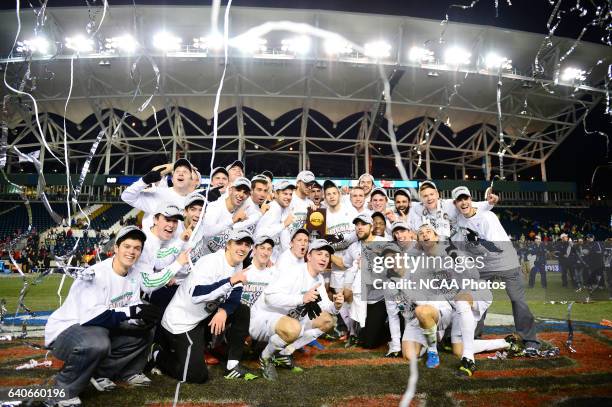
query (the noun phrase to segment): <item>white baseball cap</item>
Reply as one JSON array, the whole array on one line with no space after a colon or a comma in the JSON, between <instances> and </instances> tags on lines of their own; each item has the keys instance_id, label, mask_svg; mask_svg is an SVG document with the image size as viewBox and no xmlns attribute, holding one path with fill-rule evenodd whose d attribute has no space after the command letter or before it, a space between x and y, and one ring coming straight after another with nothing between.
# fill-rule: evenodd
<instances>
[{"instance_id":1,"label":"white baseball cap","mask_svg":"<svg viewBox=\"0 0 612 407\"><path fill-rule=\"evenodd\" d=\"M171 204L169 205L165 205L160 208L156 214L160 214L166 217L167 218L174 218L183 222L184 218L182 210L182 209L175 205Z\"/></svg>"},{"instance_id":2,"label":"white baseball cap","mask_svg":"<svg viewBox=\"0 0 612 407\"><path fill-rule=\"evenodd\" d=\"M236 241L243 240L249 240L252 245L254 241L252 234L246 229L240 229L238 230L233 230L229 235L228 240Z\"/></svg>"},{"instance_id":3,"label":"white baseball cap","mask_svg":"<svg viewBox=\"0 0 612 407\"><path fill-rule=\"evenodd\" d=\"M314 250L327 250L330 254L334 254L335 250L333 248L326 240L322 239L316 239L309 243L308 253L309 253Z\"/></svg>"},{"instance_id":4,"label":"white baseball cap","mask_svg":"<svg viewBox=\"0 0 612 407\"><path fill-rule=\"evenodd\" d=\"M285 190L291 188L291 189L295 189L296 188L294 184L286 180L283 180L275 185L274 187L274 191L280 191Z\"/></svg>"},{"instance_id":5,"label":"white baseball cap","mask_svg":"<svg viewBox=\"0 0 612 407\"><path fill-rule=\"evenodd\" d=\"M433 181L428 180L420 183L419 187L419 191L421 191L425 186L429 186L437 191L438 189L436 185Z\"/></svg>"},{"instance_id":6,"label":"white baseball cap","mask_svg":"<svg viewBox=\"0 0 612 407\"><path fill-rule=\"evenodd\" d=\"M460 186L453 189L451 195L453 200L457 200L460 196L465 195L466 195L471 198L471 194L469 190L466 186Z\"/></svg>"},{"instance_id":7,"label":"white baseball cap","mask_svg":"<svg viewBox=\"0 0 612 407\"><path fill-rule=\"evenodd\" d=\"M254 242L255 245L261 245L265 243L270 243L274 248L274 241L270 236L266 235L260 235L255 237Z\"/></svg>"},{"instance_id":8,"label":"white baseball cap","mask_svg":"<svg viewBox=\"0 0 612 407\"><path fill-rule=\"evenodd\" d=\"M373 220L371 216L370 215L366 213L362 213L355 217L352 222L354 224L358 221L360 221L364 223L372 225L373 224Z\"/></svg>"},{"instance_id":9,"label":"white baseball cap","mask_svg":"<svg viewBox=\"0 0 612 407\"><path fill-rule=\"evenodd\" d=\"M312 182L315 181L315 177L313 173L310 171L306 170L299 173L298 174L296 178L296 181L301 181L307 184Z\"/></svg>"},{"instance_id":10,"label":"white baseball cap","mask_svg":"<svg viewBox=\"0 0 612 407\"><path fill-rule=\"evenodd\" d=\"M251 190L251 181L244 177L240 177L236 179L235 179L231 185L232 187L236 187L243 186Z\"/></svg>"},{"instance_id":11,"label":"white baseball cap","mask_svg":"<svg viewBox=\"0 0 612 407\"><path fill-rule=\"evenodd\" d=\"M146 242L146 235L141 229L136 226L132 225L121 228L120 230L119 230L115 238L115 244L119 245L118 244L125 236L130 235L136 236L144 242L145 240Z\"/></svg>"}]
</instances>

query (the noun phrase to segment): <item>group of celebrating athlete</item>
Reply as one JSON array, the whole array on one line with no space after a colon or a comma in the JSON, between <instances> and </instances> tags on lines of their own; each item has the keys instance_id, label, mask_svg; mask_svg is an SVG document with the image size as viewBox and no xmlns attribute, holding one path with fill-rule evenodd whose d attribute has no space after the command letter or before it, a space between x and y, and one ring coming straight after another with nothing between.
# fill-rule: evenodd
<instances>
[{"instance_id":1,"label":"group of celebrating athlete","mask_svg":"<svg viewBox=\"0 0 612 407\"><path fill-rule=\"evenodd\" d=\"M114 256L90 267L86 277L75 281L64 304L50 316L45 331L45 343L64 364L54 379L57 386L67 390L65 399L50 401L60 406L80 405L79 394L90 384L102 392L114 389L118 380L137 387L152 384L146 373L153 369L181 381L203 383L209 378L205 355L212 349L224 349L215 355L225 363L224 378L278 380L277 367L300 372L292 354L324 335L346 342L345 346L377 347L388 341L387 357L425 357L428 369L439 366L438 343L446 332L450 336L453 353L461 358L457 373L471 377L476 368L474 353L502 348L535 356L539 347L533 317L525 301L524 285L517 257L502 226L491 210L499 198L490 191L485 202L472 202L470 190L462 186L452 190L452 199L441 199L436 184L428 180L420 183L417 193L398 188L390 200L388 191L377 186L371 174L360 175L357 186L340 188L330 180L319 183L311 171L301 171L293 181L275 180L269 170L246 179L244 162L239 161L211 170L209 187L200 190L201 176L196 167L185 158L155 168L123 191L122 200L143 212L142 227L124 226L115 236ZM480 241L477 250L483 251L487 261L474 278L482 281L501 280L511 301L517 336L491 340L474 339L492 299L486 290L459 290L443 297L414 298L407 292L363 291L368 285L362 255L368 242L395 242L393 252L432 256L461 252L462 243ZM258 351L260 371L250 371L241 363L246 344ZM307 215L324 207L324 233L315 233L308 226Z\"/></svg>"}]
</instances>

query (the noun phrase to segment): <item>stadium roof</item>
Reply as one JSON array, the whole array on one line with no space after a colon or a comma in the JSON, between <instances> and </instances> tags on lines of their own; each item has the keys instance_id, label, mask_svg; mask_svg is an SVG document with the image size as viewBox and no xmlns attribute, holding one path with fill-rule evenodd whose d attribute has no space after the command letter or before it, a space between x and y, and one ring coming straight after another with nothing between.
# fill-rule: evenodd
<instances>
[{"instance_id":1,"label":"stadium roof","mask_svg":"<svg viewBox=\"0 0 612 407\"><path fill-rule=\"evenodd\" d=\"M324 39L312 38L309 51L283 49L283 41L310 32L302 26L276 24L279 29L259 33L266 41L265 50L246 54L236 47L229 48L229 59L220 105L218 152L255 158L275 153L295 161L296 170L330 155L347 158L349 171L361 172L371 159L392 159L384 112L383 75L392 87L392 115L403 160L410 165L410 177L430 177L432 165L449 165L459 169L496 166L498 152L505 149L505 169L512 173L544 162L583 117L604 95L605 65L597 62L611 52L607 46L583 42L560 61L576 42L572 39L552 37L550 47L539 34L458 23L441 26L439 21L407 17L310 10L233 7L230 14L229 38L233 38L267 22L291 21L334 32L360 46L376 40L390 44L389 56L381 57L382 75L375 60L354 49L351 53L329 56ZM63 138L63 116L68 120L68 143L73 159L83 161L100 129L106 129L106 137L96 154L106 159L105 170L110 173L119 160L139 159L134 171L143 172L140 158L183 154L204 159L210 156L214 98L223 72L223 49L195 48L194 39L210 35L210 7L111 6L100 25L101 11L92 14L86 7L64 7L47 10L47 20L41 32L51 43L53 57L33 55L31 66L36 102L52 148L59 154ZM26 98L9 104L9 125L18 131L9 141L27 151L39 145ZM17 28L14 10L0 12L1 55L7 57ZM65 47L67 37L83 34L89 21L94 21L93 51L76 54ZM130 33L143 48L131 56L104 48L107 39ZM160 29L183 39L179 50L161 51L153 47L153 37ZM12 87L22 86L26 56L15 56L9 60L7 77ZM471 54L468 65L445 64L444 53L451 47L461 47ZM512 61L512 69L487 68L485 57L493 51ZM20 40L32 38L36 24L35 14L23 12ZM432 60L411 61L410 50L417 45L433 52ZM501 80L500 108L505 140L501 145L497 128L497 82ZM562 78L568 66L588 71L586 81ZM541 70L533 71L537 54ZM71 81L73 85L67 109L66 103ZM417 165L419 150L424 164ZM365 157L364 164L352 157Z\"/></svg>"}]
</instances>

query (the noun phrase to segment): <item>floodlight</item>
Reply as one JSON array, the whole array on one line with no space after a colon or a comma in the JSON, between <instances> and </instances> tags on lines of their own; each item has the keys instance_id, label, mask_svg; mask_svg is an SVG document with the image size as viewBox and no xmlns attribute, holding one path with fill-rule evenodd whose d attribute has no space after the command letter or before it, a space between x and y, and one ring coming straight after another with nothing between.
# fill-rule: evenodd
<instances>
[{"instance_id":1,"label":"floodlight","mask_svg":"<svg viewBox=\"0 0 612 407\"><path fill-rule=\"evenodd\" d=\"M259 37L240 36L235 38L230 41L231 45L237 48L241 51L247 53L263 53L267 51L267 40Z\"/></svg>"},{"instance_id":2,"label":"floodlight","mask_svg":"<svg viewBox=\"0 0 612 407\"><path fill-rule=\"evenodd\" d=\"M486 68L491 69L511 69L512 65L512 61L506 58L495 53L491 52L486 56L485 60L485 64Z\"/></svg>"},{"instance_id":3,"label":"floodlight","mask_svg":"<svg viewBox=\"0 0 612 407\"><path fill-rule=\"evenodd\" d=\"M422 63L430 62L434 62L434 56L433 52L427 49L419 47L412 47L409 52L409 57L410 61Z\"/></svg>"},{"instance_id":4,"label":"floodlight","mask_svg":"<svg viewBox=\"0 0 612 407\"><path fill-rule=\"evenodd\" d=\"M561 81L569 82L578 81L582 81L586 79L585 75L586 71L573 67L566 67L560 77Z\"/></svg>"},{"instance_id":5,"label":"floodlight","mask_svg":"<svg viewBox=\"0 0 612 407\"><path fill-rule=\"evenodd\" d=\"M213 33L205 37L194 38L193 43L194 48L202 49L215 50L220 50L224 48L224 40L223 36L218 33Z\"/></svg>"},{"instance_id":6,"label":"floodlight","mask_svg":"<svg viewBox=\"0 0 612 407\"><path fill-rule=\"evenodd\" d=\"M18 43L19 47L18 46L18 51L23 52L28 52L42 54L48 54L49 43L43 36L39 37L37 36L29 40L25 40Z\"/></svg>"},{"instance_id":7,"label":"floodlight","mask_svg":"<svg viewBox=\"0 0 612 407\"><path fill-rule=\"evenodd\" d=\"M163 51L176 51L180 49L182 40L180 37L177 37L170 33L166 32L161 32L156 34L153 38L153 43L154 47Z\"/></svg>"},{"instance_id":8,"label":"floodlight","mask_svg":"<svg viewBox=\"0 0 612 407\"><path fill-rule=\"evenodd\" d=\"M127 53L131 53L135 52L139 45L137 41L129 34L124 35L110 38L107 38L105 46L109 49L114 51L115 50L120 50Z\"/></svg>"},{"instance_id":9,"label":"floodlight","mask_svg":"<svg viewBox=\"0 0 612 407\"><path fill-rule=\"evenodd\" d=\"M333 38L328 38L324 43L324 49L326 53L331 55L350 54L353 52L353 48L351 47L350 43L344 40L339 37L335 37Z\"/></svg>"},{"instance_id":10,"label":"floodlight","mask_svg":"<svg viewBox=\"0 0 612 407\"><path fill-rule=\"evenodd\" d=\"M73 37L66 37L66 47L75 51L80 52L88 52L93 50L93 39L87 38L82 35L78 35Z\"/></svg>"},{"instance_id":11,"label":"floodlight","mask_svg":"<svg viewBox=\"0 0 612 407\"><path fill-rule=\"evenodd\" d=\"M364 54L369 57L374 58L385 58L390 56L391 52L391 45L383 41L375 41L364 44Z\"/></svg>"},{"instance_id":12,"label":"floodlight","mask_svg":"<svg viewBox=\"0 0 612 407\"><path fill-rule=\"evenodd\" d=\"M299 36L294 38L286 39L281 40L282 47L281 45L281 50L286 53L301 54L307 54L310 49L311 41L308 36Z\"/></svg>"},{"instance_id":13,"label":"floodlight","mask_svg":"<svg viewBox=\"0 0 612 407\"><path fill-rule=\"evenodd\" d=\"M444 56L444 60L446 64L456 66L469 64L470 62L471 53L459 47L451 47L446 50Z\"/></svg>"}]
</instances>

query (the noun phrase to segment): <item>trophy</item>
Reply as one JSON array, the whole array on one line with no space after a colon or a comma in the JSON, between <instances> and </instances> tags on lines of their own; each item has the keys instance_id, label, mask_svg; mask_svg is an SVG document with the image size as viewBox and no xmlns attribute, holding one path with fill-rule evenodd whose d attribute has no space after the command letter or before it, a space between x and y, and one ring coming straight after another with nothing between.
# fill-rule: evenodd
<instances>
[{"instance_id":1,"label":"trophy","mask_svg":"<svg viewBox=\"0 0 612 407\"><path fill-rule=\"evenodd\" d=\"M320 239L326 237L326 208L321 208L313 210L312 208L308 208L305 228L310 232L311 239Z\"/></svg>"}]
</instances>

